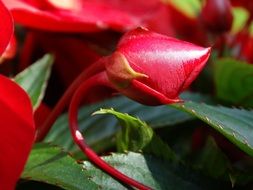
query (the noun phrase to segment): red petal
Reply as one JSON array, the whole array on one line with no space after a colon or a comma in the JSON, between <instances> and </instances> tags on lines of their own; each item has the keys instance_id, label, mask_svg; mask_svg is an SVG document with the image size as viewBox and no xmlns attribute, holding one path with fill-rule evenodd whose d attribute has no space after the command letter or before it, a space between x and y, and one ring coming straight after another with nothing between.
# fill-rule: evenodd
<instances>
[{"instance_id":1,"label":"red petal","mask_svg":"<svg viewBox=\"0 0 253 190\"><path fill-rule=\"evenodd\" d=\"M16 84L9 79L1 75L0 76L0 113L1 117L0 126L0 150L1 154L0 161L0 179L1 189L8 190L13 190L17 181L19 178L23 169L34 141L35 131L32 109L30 101L26 93Z\"/></svg>"},{"instance_id":2,"label":"red petal","mask_svg":"<svg viewBox=\"0 0 253 190\"><path fill-rule=\"evenodd\" d=\"M4 0L4 2L11 11L12 11L15 21L19 23L29 27L36 28L53 31L80 32L89 32L98 31L110 27L117 30L121 30L133 25L135 26L139 24L137 20L130 15L117 10L112 9L109 5L97 3L92 3L88 1L78 1L81 5L79 9L65 10L58 7L55 7L51 4L44 1L43 3L39 3L33 0L32 1L24 0ZM123 22L125 26L123 28Z\"/></svg>"},{"instance_id":3,"label":"red petal","mask_svg":"<svg viewBox=\"0 0 253 190\"><path fill-rule=\"evenodd\" d=\"M13 33L13 25L12 18L10 14L7 9L6 9L1 1L0 2L0 34L1 34L0 41L0 57L2 53L3 53L9 42Z\"/></svg>"},{"instance_id":4,"label":"red petal","mask_svg":"<svg viewBox=\"0 0 253 190\"><path fill-rule=\"evenodd\" d=\"M51 112L51 110L46 104L42 103L40 105L34 113L34 118L36 126L37 131L39 127L40 129L40 125L41 127Z\"/></svg>"},{"instance_id":5,"label":"red petal","mask_svg":"<svg viewBox=\"0 0 253 190\"><path fill-rule=\"evenodd\" d=\"M141 1L136 4L136 0L129 0L125 2L112 0L109 1L101 0L88 1L76 0L68 1L65 5L62 1L60 5L56 0L46 0L42 1L28 0L2 0L12 12L16 22L29 27L53 31L78 32L91 32L98 31L110 28L119 31L131 29L141 25L148 27L150 26L152 29L157 28L164 31L164 33L169 33L172 31L168 26L168 19L166 13L164 13L164 5L157 0L153 0L148 3L145 1ZM159 25L154 22L158 19L160 23L162 18L163 23ZM164 25L167 26L165 30Z\"/></svg>"}]
</instances>

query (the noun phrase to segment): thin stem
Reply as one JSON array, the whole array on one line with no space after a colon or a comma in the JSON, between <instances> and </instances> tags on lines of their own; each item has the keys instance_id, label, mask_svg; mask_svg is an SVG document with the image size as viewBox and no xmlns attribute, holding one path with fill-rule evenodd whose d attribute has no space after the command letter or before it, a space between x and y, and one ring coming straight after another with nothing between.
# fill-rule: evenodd
<instances>
[{"instance_id":1,"label":"thin stem","mask_svg":"<svg viewBox=\"0 0 253 190\"><path fill-rule=\"evenodd\" d=\"M60 115L66 106L67 105L68 105L72 96L77 88L88 78L95 74L104 70L104 62L106 58L103 58L93 64L82 72L75 80L66 91L49 115L46 120L41 127L37 129L36 140L36 142L39 142L43 140L48 133L54 123L59 115Z\"/></svg>"},{"instance_id":2,"label":"thin stem","mask_svg":"<svg viewBox=\"0 0 253 190\"><path fill-rule=\"evenodd\" d=\"M105 74L105 71L95 75L89 79L84 82L77 90L73 96L73 97L70 104L69 111L69 124L72 136L75 142L90 160L96 165L104 171L106 172L118 180L128 185L130 185L139 189L144 190L150 190L151 188L144 185L120 172L108 164L103 160L88 146L84 140L84 138L79 130L78 123L78 108L81 101L81 100L87 96L91 89L91 88L99 86L104 86L109 88L113 88L108 80L106 73Z\"/></svg>"}]
</instances>

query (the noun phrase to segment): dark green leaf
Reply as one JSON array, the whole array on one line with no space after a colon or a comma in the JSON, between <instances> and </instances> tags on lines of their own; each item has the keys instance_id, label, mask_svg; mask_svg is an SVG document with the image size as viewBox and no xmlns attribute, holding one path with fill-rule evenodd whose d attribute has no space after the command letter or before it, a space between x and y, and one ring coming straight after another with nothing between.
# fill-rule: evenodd
<instances>
[{"instance_id":1,"label":"dark green leaf","mask_svg":"<svg viewBox=\"0 0 253 190\"><path fill-rule=\"evenodd\" d=\"M206 174L215 178L224 177L228 179L229 177L229 168L231 168L230 163L230 162L223 152L218 148L216 144L214 139L211 137L209 137L205 145L201 151L197 154L195 154L194 165L196 167L206 173Z\"/></svg>"},{"instance_id":2,"label":"dark green leaf","mask_svg":"<svg viewBox=\"0 0 253 190\"><path fill-rule=\"evenodd\" d=\"M230 108L219 106L214 106L192 102L184 102L186 103L172 105L172 106L189 113L194 116L195 116L208 124L218 131L241 149L253 157L253 111L242 110L234 108Z\"/></svg>"},{"instance_id":3,"label":"dark green leaf","mask_svg":"<svg viewBox=\"0 0 253 190\"><path fill-rule=\"evenodd\" d=\"M31 99L34 111L38 106L39 106L44 96L47 85L48 80L51 72L52 62L53 64L53 59L52 55L47 54L42 58L26 69L17 75L15 76L14 80L27 92Z\"/></svg>"},{"instance_id":4,"label":"dark green leaf","mask_svg":"<svg viewBox=\"0 0 253 190\"><path fill-rule=\"evenodd\" d=\"M86 140L91 146L95 146L101 149L101 145L108 144L109 141L114 139L113 138L109 138L117 132L119 128L116 120L111 117L99 116L91 117L91 114L95 111L101 108L110 108L112 107L117 110L124 113L128 113L144 120L147 124L153 128L165 127L166 126L171 126L188 121L195 119L190 115L173 108L169 108L166 106L159 106L153 107L149 106L145 106L128 99L125 97L117 97L103 102L81 108L79 112L79 120L80 130L85 134ZM48 135L45 140L47 142L51 142L62 147L71 152L76 151L76 147L73 142L70 135L68 127L68 118L67 114L63 114L56 122L53 127L51 131ZM183 99L198 101L203 102L210 102L210 98L199 94L188 93L184 93L182 96ZM106 139L106 142L101 143L101 141Z\"/></svg>"},{"instance_id":5,"label":"dark green leaf","mask_svg":"<svg viewBox=\"0 0 253 190\"><path fill-rule=\"evenodd\" d=\"M153 137L153 130L144 122L139 119L129 115L118 112L112 109L101 109L98 111L94 112L94 115L99 114L111 114L117 118L119 123L122 128L118 134L117 136L117 140L118 148L121 152L124 151L128 150L133 151L140 151L150 143Z\"/></svg>"},{"instance_id":6,"label":"dark green leaf","mask_svg":"<svg viewBox=\"0 0 253 190\"><path fill-rule=\"evenodd\" d=\"M83 171L82 167L71 157L67 154L63 152L60 148L56 147L50 147L49 145L41 144L37 144L33 149L30 156L23 173L21 177L25 179L43 182L61 187L67 190L73 190L94 189L98 189L98 185L91 181L87 175Z\"/></svg>"},{"instance_id":7,"label":"dark green leaf","mask_svg":"<svg viewBox=\"0 0 253 190\"><path fill-rule=\"evenodd\" d=\"M99 169L95 167L88 161L83 162L82 165L78 164L72 157L62 151L61 149L44 144L37 144L32 151L23 173L21 177L24 179L43 182L57 186L67 190L100 189L127 189L117 181ZM114 154L110 156L104 157L104 160L111 164L125 174L155 189L180 189L220 189L224 187L222 183L216 182L180 165L176 164L170 164L170 163L149 155L144 155L137 153L130 153L126 154Z\"/></svg>"},{"instance_id":8,"label":"dark green leaf","mask_svg":"<svg viewBox=\"0 0 253 190\"><path fill-rule=\"evenodd\" d=\"M194 190L201 189L222 189L224 190L225 186L204 177L189 169L177 164L171 164L165 161L160 160L155 157L148 155L144 155L137 153L131 153L126 154L113 154L110 156L104 157L104 160L112 165L125 174L157 190L180 190L185 189L189 190L194 189ZM84 162L83 167L85 168L85 172L90 175L90 179L94 182L100 185L103 189L107 189L116 190L120 189L122 190L126 188L109 176L98 169L88 162Z\"/></svg>"},{"instance_id":9,"label":"dark green leaf","mask_svg":"<svg viewBox=\"0 0 253 190\"><path fill-rule=\"evenodd\" d=\"M248 63L236 60L230 59L221 59L216 63L215 68L215 83L216 87L217 95L220 99L236 105L251 107L253 107L253 65Z\"/></svg>"}]
</instances>

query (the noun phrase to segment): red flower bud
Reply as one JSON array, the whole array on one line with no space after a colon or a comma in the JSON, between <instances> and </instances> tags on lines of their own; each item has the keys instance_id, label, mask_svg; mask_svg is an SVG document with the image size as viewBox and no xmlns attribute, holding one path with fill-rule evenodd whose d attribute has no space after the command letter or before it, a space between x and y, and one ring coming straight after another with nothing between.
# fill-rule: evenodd
<instances>
[{"instance_id":1,"label":"red flower bud","mask_svg":"<svg viewBox=\"0 0 253 190\"><path fill-rule=\"evenodd\" d=\"M233 18L231 5L229 0L206 0L206 2L202 10L201 17L203 18L201 18L204 25L207 29L213 32L220 33L224 32L229 31L232 25Z\"/></svg>"},{"instance_id":2,"label":"red flower bud","mask_svg":"<svg viewBox=\"0 0 253 190\"><path fill-rule=\"evenodd\" d=\"M12 18L10 14L1 1L0 2L0 34L1 34L0 41L0 57L5 50L12 36L13 32L13 25Z\"/></svg>"},{"instance_id":3,"label":"red flower bud","mask_svg":"<svg viewBox=\"0 0 253 190\"><path fill-rule=\"evenodd\" d=\"M204 48L182 41L162 35L148 31L142 28L139 28L125 34L119 43L116 51L109 59L106 66L108 77L118 91L131 98L139 102L150 105L165 104L172 103L180 101L178 97L179 93L186 89L198 75L204 66L210 54L210 48Z\"/></svg>"}]
</instances>

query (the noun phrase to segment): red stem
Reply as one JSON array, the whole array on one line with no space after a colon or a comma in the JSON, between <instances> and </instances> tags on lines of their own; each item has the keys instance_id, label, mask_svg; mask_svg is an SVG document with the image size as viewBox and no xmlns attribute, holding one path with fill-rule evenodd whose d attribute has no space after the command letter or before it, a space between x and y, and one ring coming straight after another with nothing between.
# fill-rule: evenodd
<instances>
[{"instance_id":1,"label":"red stem","mask_svg":"<svg viewBox=\"0 0 253 190\"><path fill-rule=\"evenodd\" d=\"M87 79L95 74L104 70L104 62L106 58L103 58L93 64L89 67L84 70L75 80L66 91L59 101L58 102L46 120L41 127L37 129L36 140L36 142L39 142L43 140L48 133L54 123L59 115L60 115L66 106L67 105L68 105L72 96L77 88Z\"/></svg>"},{"instance_id":2,"label":"red stem","mask_svg":"<svg viewBox=\"0 0 253 190\"><path fill-rule=\"evenodd\" d=\"M69 109L69 124L72 136L75 142L90 160L96 165L104 171L106 172L118 180L128 185L130 185L139 189L144 190L150 190L151 188L142 184L135 180L125 175L114 168L108 164L103 160L85 143L84 138L79 130L78 123L78 108L81 101L90 91L91 87L101 86L105 86L111 88L113 88L108 80L107 76L105 72L101 72L91 77L82 84L76 91L71 101Z\"/></svg>"}]
</instances>

